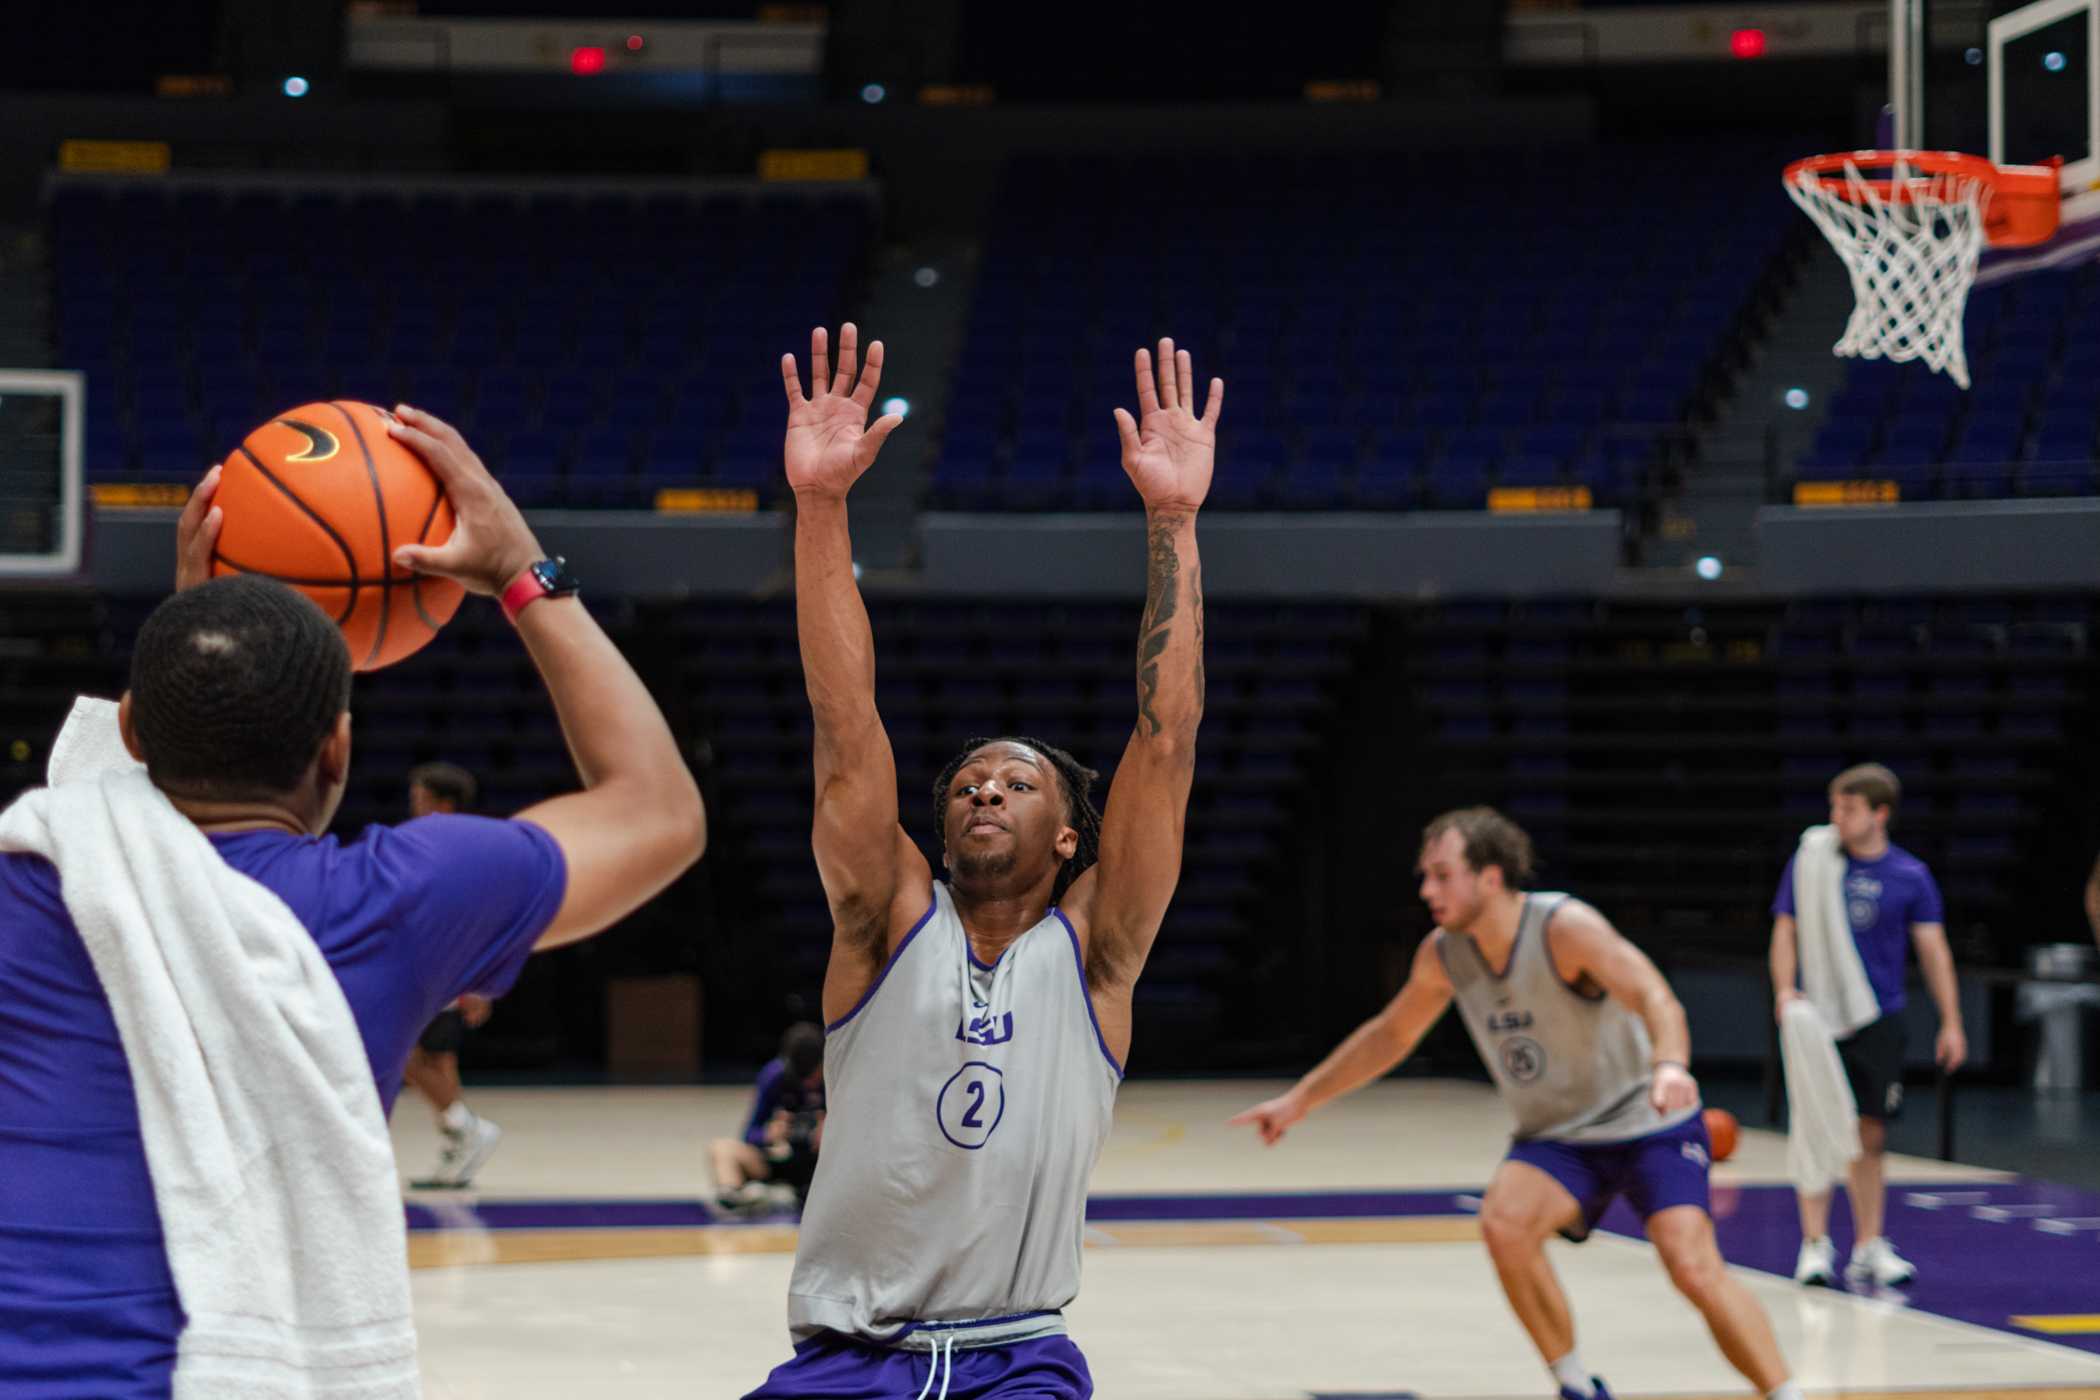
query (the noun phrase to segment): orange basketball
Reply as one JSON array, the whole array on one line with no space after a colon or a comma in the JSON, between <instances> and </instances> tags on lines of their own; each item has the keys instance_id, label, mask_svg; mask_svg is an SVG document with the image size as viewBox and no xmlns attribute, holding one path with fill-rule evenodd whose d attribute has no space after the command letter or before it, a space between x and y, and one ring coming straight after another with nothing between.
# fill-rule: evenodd
<instances>
[{"instance_id":1,"label":"orange basketball","mask_svg":"<svg viewBox=\"0 0 2100 1400\"><path fill-rule=\"evenodd\" d=\"M455 582L416 575L391 563L392 550L405 543L442 544L454 530L454 514L440 483L419 457L387 434L392 414L368 404L344 401L302 405L256 428L225 459L215 501L224 514L211 570L214 576L248 572L277 578L307 595L342 627L356 671L374 670L404 659L428 643L457 610L465 591Z\"/></svg>"},{"instance_id":2,"label":"orange basketball","mask_svg":"<svg viewBox=\"0 0 2100 1400\"><path fill-rule=\"evenodd\" d=\"M1728 1110L1717 1108L1704 1109L1704 1122L1710 1138L1712 1160L1717 1163L1728 1160L1733 1155L1739 1140L1739 1125L1737 1120Z\"/></svg>"}]
</instances>

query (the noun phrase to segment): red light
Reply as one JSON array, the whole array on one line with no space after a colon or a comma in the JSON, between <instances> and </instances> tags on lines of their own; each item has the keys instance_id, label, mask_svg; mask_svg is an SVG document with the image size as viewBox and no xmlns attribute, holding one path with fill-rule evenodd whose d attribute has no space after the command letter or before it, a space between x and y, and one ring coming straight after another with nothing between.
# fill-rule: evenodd
<instances>
[{"instance_id":1,"label":"red light","mask_svg":"<svg viewBox=\"0 0 2100 1400\"><path fill-rule=\"evenodd\" d=\"M1753 59L1763 56L1766 51L1766 36L1763 30L1755 28L1745 28L1732 31L1730 38L1730 51L1736 59Z\"/></svg>"},{"instance_id":2,"label":"red light","mask_svg":"<svg viewBox=\"0 0 2100 1400\"><path fill-rule=\"evenodd\" d=\"M597 46L580 46L572 50L570 61L572 73L581 76L596 75L606 68L607 57L605 48Z\"/></svg>"},{"instance_id":3,"label":"red light","mask_svg":"<svg viewBox=\"0 0 2100 1400\"><path fill-rule=\"evenodd\" d=\"M640 34L629 34L625 40L625 47L629 53L640 53L645 46L645 38Z\"/></svg>"}]
</instances>

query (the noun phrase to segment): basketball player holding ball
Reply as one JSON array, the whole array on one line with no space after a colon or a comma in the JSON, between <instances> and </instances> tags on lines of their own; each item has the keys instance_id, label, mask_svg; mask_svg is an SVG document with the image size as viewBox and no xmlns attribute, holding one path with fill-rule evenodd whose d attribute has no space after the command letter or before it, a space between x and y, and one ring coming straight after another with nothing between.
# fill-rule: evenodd
<instances>
[{"instance_id":1,"label":"basketball player holding ball","mask_svg":"<svg viewBox=\"0 0 2100 1400\"><path fill-rule=\"evenodd\" d=\"M1544 1249L1550 1235L1583 1241L1613 1200L1622 1196L1640 1215L1674 1285L1700 1311L1729 1363L1772 1400L1801 1400L1760 1304L1726 1269L1715 1239L1708 1194L1709 1144L1688 1062L1689 1034L1683 1009L1654 965L1594 909L1563 894L1525 891L1533 859L1530 837L1500 813L1480 806L1445 813L1426 827L1419 858L1421 896L1438 923L1416 952L1410 977L1392 1002L1286 1093L1235 1115L1271 1146L1310 1111L1387 1073L1404 1059L1454 1001L1517 1126L1516 1138L1482 1199L1481 1232L1506 1296L1555 1379L1561 1400L1611 1400L1578 1355L1569 1305Z\"/></svg>"},{"instance_id":2,"label":"basketball player holding ball","mask_svg":"<svg viewBox=\"0 0 2100 1400\"><path fill-rule=\"evenodd\" d=\"M1223 384L1213 379L1199 419L1190 356L1161 341L1157 378L1146 351L1135 356L1139 419L1117 408L1123 466L1145 503L1149 587L1136 655L1138 716L1100 817L1088 797L1094 774L1059 749L1022 737L972 741L940 777L933 798L948 880L942 883L900 825L894 756L875 703L873 632L854 577L845 498L899 418L868 420L884 358L875 341L856 385L856 328L843 326L834 376L824 329L813 331L810 393L803 393L793 355L781 361L789 404L784 466L797 500L795 559L798 633L815 725L815 856L835 926L822 997L826 1021L826 1134L803 1219L787 1309L795 1350L749 1400L883 1400L920 1395L1081 1399L1094 1387L1060 1312L1078 1293L1086 1186L1109 1125L1132 1029L1132 993L1177 882L1203 695L1202 594L1194 522L1209 488Z\"/></svg>"},{"instance_id":3,"label":"basketball player holding ball","mask_svg":"<svg viewBox=\"0 0 2100 1400\"><path fill-rule=\"evenodd\" d=\"M370 1067L383 1114L421 1030L441 1008L464 993L501 994L533 951L585 939L631 912L699 858L706 830L699 794L657 705L476 456L449 425L406 408L386 430L434 471L458 523L438 545L397 544L383 555L344 518L331 522L367 579L369 562L485 596L500 596L552 699L585 786L502 820L452 814L367 829L352 842L326 835L348 779L352 649L330 615L284 583L253 576L209 578L217 555L246 531L244 500L216 498L229 474L213 469L178 524L178 590L141 625L119 714L122 738L155 792L114 774L99 790L136 805L148 847L124 853L143 867L216 859L274 893L318 949L348 1006L328 1054ZM165 1400L173 1393L230 1394L209 1378L230 1368L270 1393L307 1394L345 1384L352 1361L334 1352L258 1355L245 1320L204 1316L176 1282L222 1275L331 1277L406 1266L405 1247L346 1240L344 1258L241 1258L234 1244L163 1232L164 1216L196 1194L188 1168L212 1160L210 1128L180 1116L158 1158L142 1131L133 1062L71 906L110 889L139 901L149 887L122 868L62 869L74 855L0 852L0 919L9 947L0 964L0 1293L0 1395ZM229 1068L270 1058L272 1016L205 1027ZM303 1167L314 1151L297 1116L244 1099L246 1111L274 1132L261 1156ZM346 557L320 533L310 558L280 552L274 565L294 577L329 578ZM261 1189L241 1207L271 1219L297 1216L302 1201ZM316 1191L345 1190L341 1176L322 1163L286 1175ZM183 914L148 911L149 936L169 943L184 937ZM325 1018L300 1023L316 1039L338 1027ZM99 785L75 782L46 792L68 796Z\"/></svg>"}]
</instances>

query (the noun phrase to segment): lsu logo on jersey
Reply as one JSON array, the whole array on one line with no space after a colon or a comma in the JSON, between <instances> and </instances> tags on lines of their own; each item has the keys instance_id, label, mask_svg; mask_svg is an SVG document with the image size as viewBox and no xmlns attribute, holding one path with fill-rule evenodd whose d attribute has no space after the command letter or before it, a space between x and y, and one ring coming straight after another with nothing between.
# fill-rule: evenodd
<instances>
[{"instance_id":1,"label":"lsu logo on jersey","mask_svg":"<svg viewBox=\"0 0 2100 1400\"><path fill-rule=\"evenodd\" d=\"M1710 1170L1711 1164L1709 1154L1705 1146L1699 1143L1687 1141L1680 1144L1681 1155L1697 1164L1703 1170Z\"/></svg>"},{"instance_id":2,"label":"lsu logo on jersey","mask_svg":"<svg viewBox=\"0 0 2100 1400\"><path fill-rule=\"evenodd\" d=\"M1507 1034L1525 1029L1533 1025L1534 1017L1530 1012L1521 1010L1491 1012L1486 1019L1486 1028L1492 1034Z\"/></svg>"},{"instance_id":3,"label":"lsu logo on jersey","mask_svg":"<svg viewBox=\"0 0 2100 1400\"><path fill-rule=\"evenodd\" d=\"M957 1039L966 1043L983 1046L994 1046L1006 1043L1012 1039L1014 1018L1011 1012L995 1015L989 1014L988 1004L973 999L971 1009L966 1012L956 1034Z\"/></svg>"}]
</instances>

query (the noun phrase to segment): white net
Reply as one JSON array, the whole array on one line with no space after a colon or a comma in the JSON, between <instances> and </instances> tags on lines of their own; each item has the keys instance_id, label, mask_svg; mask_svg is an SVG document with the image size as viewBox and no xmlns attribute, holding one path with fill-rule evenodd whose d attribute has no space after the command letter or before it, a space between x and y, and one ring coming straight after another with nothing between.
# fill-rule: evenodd
<instances>
[{"instance_id":1,"label":"white net","mask_svg":"<svg viewBox=\"0 0 2100 1400\"><path fill-rule=\"evenodd\" d=\"M1847 268L1855 295L1855 308L1833 352L1845 356L1903 361L1919 359L1967 389L1969 380L1962 338L1963 313L1985 240L1984 212L1992 191L1986 180L1964 173L1924 173L1898 168L1893 181L1876 182L1862 177L1855 163L1845 162L1841 188L1832 188L1806 169L1787 182L1788 193L1823 232Z\"/></svg>"}]
</instances>

